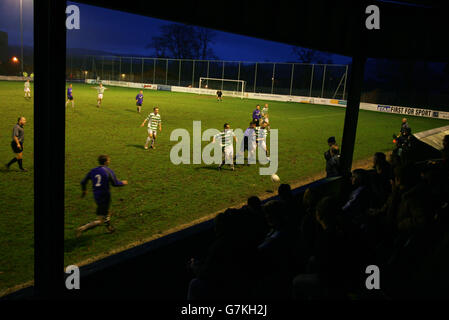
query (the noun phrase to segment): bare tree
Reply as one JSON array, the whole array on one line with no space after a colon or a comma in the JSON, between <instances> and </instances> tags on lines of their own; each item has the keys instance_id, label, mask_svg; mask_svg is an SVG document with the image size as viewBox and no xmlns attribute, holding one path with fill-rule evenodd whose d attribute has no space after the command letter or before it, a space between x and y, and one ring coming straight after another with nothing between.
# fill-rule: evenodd
<instances>
[{"instance_id":1,"label":"bare tree","mask_svg":"<svg viewBox=\"0 0 449 320\"><path fill-rule=\"evenodd\" d=\"M152 37L152 41L145 47L154 49L157 57L165 58L188 59L212 59L216 58L211 45L215 36L214 32L208 29L179 24L169 24L161 27L161 35Z\"/></svg>"},{"instance_id":2,"label":"bare tree","mask_svg":"<svg viewBox=\"0 0 449 320\"><path fill-rule=\"evenodd\" d=\"M330 59L329 54L325 53L312 49L293 46L292 49L293 53L297 56L298 61L304 63L317 63L321 64L328 63L328 64L332 63L332 59Z\"/></svg>"},{"instance_id":3,"label":"bare tree","mask_svg":"<svg viewBox=\"0 0 449 320\"><path fill-rule=\"evenodd\" d=\"M206 59L217 59L217 57L214 53L212 48L210 44L214 42L215 34L212 30L204 28L198 27L197 26L196 30L199 46L198 54L197 56L201 59L205 60Z\"/></svg>"}]
</instances>

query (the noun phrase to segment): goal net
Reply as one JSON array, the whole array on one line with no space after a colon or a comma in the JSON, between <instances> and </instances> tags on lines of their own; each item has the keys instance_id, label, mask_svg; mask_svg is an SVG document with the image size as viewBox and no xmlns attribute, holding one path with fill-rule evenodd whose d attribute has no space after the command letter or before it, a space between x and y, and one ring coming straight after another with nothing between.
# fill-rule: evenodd
<instances>
[{"instance_id":1,"label":"goal net","mask_svg":"<svg viewBox=\"0 0 449 320\"><path fill-rule=\"evenodd\" d=\"M206 90L211 90L215 94L216 91L221 90L223 93L223 95L230 95L243 98L244 96L246 81L242 80L211 78L201 77L199 80L199 87L200 89L198 93L206 93L205 89Z\"/></svg>"}]
</instances>

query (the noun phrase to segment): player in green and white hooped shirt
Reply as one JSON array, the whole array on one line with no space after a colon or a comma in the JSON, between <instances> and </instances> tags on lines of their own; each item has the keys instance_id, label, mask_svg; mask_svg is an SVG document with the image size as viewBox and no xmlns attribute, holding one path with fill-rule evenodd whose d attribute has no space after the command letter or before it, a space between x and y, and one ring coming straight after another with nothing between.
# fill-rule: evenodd
<instances>
[{"instance_id":1,"label":"player in green and white hooped shirt","mask_svg":"<svg viewBox=\"0 0 449 320\"><path fill-rule=\"evenodd\" d=\"M159 131L160 133L162 129L161 124L161 117L159 113L159 108L154 106L153 111L153 112L148 115L148 116L141 125L142 128L148 120L148 135L147 140L144 147L146 149L148 149L148 145L151 140L151 148L155 149L155 142L157 134L157 130L159 127Z\"/></svg>"},{"instance_id":2,"label":"player in green and white hooped shirt","mask_svg":"<svg viewBox=\"0 0 449 320\"><path fill-rule=\"evenodd\" d=\"M222 150L222 163L219 165L218 170L221 170L221 168L225 163L230 164L233 171L234 171L233 150L233 142L236 141L236 137L234 133L230 128L230 124L226 123L224 125L224 131L219 133L213 137L213 144L217 141L221 144Z\"/></svg>"},{"instance_id":3,"label":"player in green and white hooped shirt","mask_svg":"<svg viewBox=\"0 0 449 320\"><path fill-rule=\"evenodd\" d=\"M101 82L98 87L94 87L94 89L96 89L98 94L97 99L97 107L100 107L103 97L104 90L105 90L109 89L105 87L104 88Z\"/></svg>"},{"instance_id":4,"label":"player in green and white hooped shirt","mask_svg":"<svg viewBox=\"0 0 449 320\"><path fill-rule=\"evenodd\" d=\"M262 121L265 121L267 124L268 132L270 129L269 119L268 110L268 104L266 103L263 108L261 113L262 115Z\"/></svg>"},{"instance_id":5,"label":"player in green and white hooped shirt","mask_svg":"<svg viewBox=\"0 0 449 320\"><path fill-rule=\"evenodd\" d=\"M26 80L25 84L24 82L24 97L27 98L31 98L31 95L30 84L29 80Z\"/></svg>"},{"instance_id":6,"label":"player in green and white hooped shirt","mask_svg":"<svg viewBox=\"0 0 449 320\"><path fill-rule=\"evenodd\" d=\"M268 156L268 149L266 143L268 132L267 128L268 124L266 121L263 121L260 127L256 127L255 131L256 133L257 146L263 150L267 156L267 160L270 161L270 159Z\"/></svg>"}]
</instances>

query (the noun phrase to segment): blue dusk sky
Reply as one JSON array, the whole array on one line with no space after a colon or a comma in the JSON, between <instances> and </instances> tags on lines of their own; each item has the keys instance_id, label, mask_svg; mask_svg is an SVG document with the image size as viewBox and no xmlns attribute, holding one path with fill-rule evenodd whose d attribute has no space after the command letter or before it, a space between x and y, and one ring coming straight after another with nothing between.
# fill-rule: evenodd
<instances>
[{"instance_id":1,"label":"blue dusk sky","mask_svg":"<svg viewBox=\"0 0 449 320\"><path fill-rule=\"evenodd\" d=\"M131 54L137 56L154 56L154 50L150 48L145 48L154 36L160 35L160 27L172 22L153 18L72 2L68 2L68 5L73 4L78 6L80 10L80 30L67 30L67 48L79 48L109 52L115 54ZM216 56L221 60L244 61L256 61L291 62L297 60L292 51L292 46L286 44L249 37L219 31L215 30L216 34L212 47ZM10 45L20 45L20 17L19 0L0 0L0 30L7 32ZM24 46L33 46L33 0L23 0L23 16ZM332 54L328 57L335 63L346 64L350 63L350 58L338 55Z\"/></svg>"}]
</instances>

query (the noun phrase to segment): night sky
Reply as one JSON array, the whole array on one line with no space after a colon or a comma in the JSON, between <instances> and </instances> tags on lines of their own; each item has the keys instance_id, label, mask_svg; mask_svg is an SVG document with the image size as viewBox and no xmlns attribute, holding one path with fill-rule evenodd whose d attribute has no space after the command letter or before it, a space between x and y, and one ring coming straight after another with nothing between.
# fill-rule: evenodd
<instances>
[{"instance_id":1,"label":"night sky","mask_svg":"<svg viewBox=\"0 0 449 320\"><path fill-rule=\"evenodd\" d=\"M131 54L137 56L153 56L154 50L144 48L151 40L152 36L159 35L159 27L171 22L122 12L71 2L67 5L74 4L79 6L81 19L80 30L67 30L67 42L68 48L82 48L92 50L105 51L116 54ZM227 33L216 31L216 37L212 47L217 57L222 60L245 61L258 61L291 62L297 60L290 45ZM0 0L0 30L8 33L10 45L20 45L20 39L19 0ZM23 0L24 46L33 46L33 0ZM349 58L337 55L330 55L334 63L346 64L350 62Z\"/></svg>"}]
</instances>

